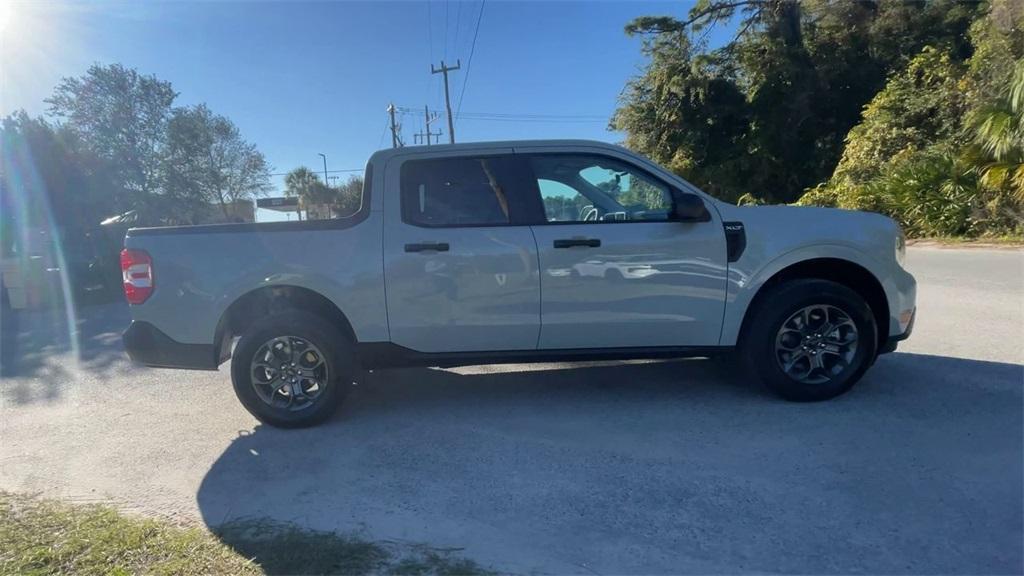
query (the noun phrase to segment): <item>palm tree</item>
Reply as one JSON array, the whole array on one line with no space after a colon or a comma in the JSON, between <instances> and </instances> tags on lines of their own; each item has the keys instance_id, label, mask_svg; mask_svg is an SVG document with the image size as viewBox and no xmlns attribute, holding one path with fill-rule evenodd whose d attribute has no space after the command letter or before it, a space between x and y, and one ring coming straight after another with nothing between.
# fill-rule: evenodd
<instances>
[{"instance_id":1,"label":"palm tree","mask_svg":"<svg viewBox=\"0 0 1024 576\"><path fill-rule=\"evenodd\" d=\"M299 197L300 206L308 211L311 206L329 206L334 203L336 191L323 183L315 172L304 166L300 166L289 172L285 178L285 195Z\"/></svg>"},{"instance_id":2,"label":"palm tree","mask_svg":"<svg viewBox=\"0 0 1024 576\"><path fill-rule=\"evenodd\" d=\"M975 140L980 150L979 159L981 179L982 183L993 188L1001 188L1008 184L1017 200L1024 201L1024 61L1020 61L1015 66L1012 80L1001 98L977 112L974 119L976 128Z\"/></svg>"},{"instance_id":3,"label":"palm tree","mask_svg":"<svg viewBox=\"0 0 1024 576\"><path fill-rule=\"evenodd\" d=\"M288 196L295 196L304 199L309 197L315 185L320 183L319 177L311 170L303 165L294 169L287 174L285 178L285 183L286 187L285 194Z\"/></svg>"}]
</instances>

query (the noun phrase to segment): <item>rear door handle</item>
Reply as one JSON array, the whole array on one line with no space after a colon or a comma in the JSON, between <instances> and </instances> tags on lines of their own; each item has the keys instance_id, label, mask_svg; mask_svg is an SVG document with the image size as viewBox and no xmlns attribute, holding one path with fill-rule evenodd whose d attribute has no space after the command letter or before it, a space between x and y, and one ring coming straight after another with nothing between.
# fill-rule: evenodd
<instances>
[{"instance_id":1,"label":"rear door handle","mask_svg":"<svg viewBox=\"0 0 1024 576\"><path fill-rule=\"evenodd\" d=\"M428 251L445 252L449 251L449 244L444 242L425 242L423 243L415 243L405 244L404 248L405 252L421 252Z\"/></svg>"},{"instance_id":2,"label":"rear door handle","mask_svg":"<svg viewBox=\"0 0 1024 576\"><path fill-rule=\"evenodd\" d=\"M567 239L557 239L553 241L554 248L568 248L580 246L585 247L601 247L601 240L594 238L569 238Z\"/></svg>"}]
</instances>

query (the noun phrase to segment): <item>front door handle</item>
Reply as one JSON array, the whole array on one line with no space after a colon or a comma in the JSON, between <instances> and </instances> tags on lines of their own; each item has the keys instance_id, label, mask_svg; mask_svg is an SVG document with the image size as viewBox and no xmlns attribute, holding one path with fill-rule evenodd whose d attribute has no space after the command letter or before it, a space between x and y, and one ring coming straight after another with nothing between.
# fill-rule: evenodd
<instances>
[{"instance_id":1,"label":"front door handle","mask_svg":"<svg viewBox=\"0 0 1024 576\"><path fill-rule=\"evenodd\" d=\"M557 239L553 241L554 248L568 248L580 246L585 247L601 247L601 240L596 238L569 238L567 239Z\"/></svg>"},{"instance_id":2,"label":"front door handle","mask_svg":"<svg viewBox=\"0 0 1024 576\"><path fill-rule=\"evenodd\" d=\"M428 251L445 252L449 251L449 244L444 242L424 242L422 243L415 243L405 244L404 248L405 252L421 252Z\"/></svg>"}]
</instances>

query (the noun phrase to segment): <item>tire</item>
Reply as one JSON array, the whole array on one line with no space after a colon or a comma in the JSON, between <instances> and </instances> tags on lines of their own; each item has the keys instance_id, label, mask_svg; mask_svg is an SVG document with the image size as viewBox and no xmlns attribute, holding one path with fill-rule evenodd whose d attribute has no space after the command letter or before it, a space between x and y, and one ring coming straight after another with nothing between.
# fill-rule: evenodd
<instances>
[{"instance_id":1,"label":"tire","mask_svg":"<svg viewBox=\"0 0 1024 576\"><path fill-rule=\"evenodd\" d=\"M231 366L232 381L236 395L246 409L262 423L281 428L299 428L319 424L331 416L350 387L355 371L354 344L339 328L306 311L286 310L257 320L241 337L234 351ZM283 383L281 377L296 384L285 383L281 392L272 392L273 388ZM292 385L301 387L301 394L289 394ZM299 362L287 362L289 358ZM267 368L272 363L276 368Z\"/></svg>"},{"instance_id":2,"label":"tire","mask_svg":"<svg viewBox=\"0 0 1024 576\"><path fill-rule=\"evenodd\" d=\"M877 348L877 331L873 313L864 298L846 286L831 281L815 279L800 279L786 282L774 287L763 297L742 337L740 347L749 368L775 394L790 401L809 402L831 399L844 393L857 383L873 362ZM822 316L828 323L840 325L827 335L821 335ZM854 344L844 344L852 335ZM788 373L783 367L787 364L792 367ZM825 365L816 368L814 362Z\"/></svg>"}]
</instances>

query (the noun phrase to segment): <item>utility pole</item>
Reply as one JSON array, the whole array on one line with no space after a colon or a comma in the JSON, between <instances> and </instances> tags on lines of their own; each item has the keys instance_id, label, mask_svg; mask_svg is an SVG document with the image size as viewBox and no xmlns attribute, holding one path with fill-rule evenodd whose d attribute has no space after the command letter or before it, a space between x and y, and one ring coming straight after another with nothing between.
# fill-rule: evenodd
<instances>
[{"instance_id":1,"label":"utility pole","mask_svg":"<svg viewBox=\"0 0 1024 576\"><path fill-rule=\"evenodd\" d=\"M392 139L393 149L402 146L399 131L400 127L396 124L395 113L396 109L392 102L387 109L390 116L390 128L392 135Z\"/></svg>"},{"instance_id":2,"label":"utility pole","mask_svg":"<svg viewBox=\"0 0 1024 576\"><path fill-rule=\"evenodd\" d=\"M421 132L414 135L418 142L423 141L428 147L431 143L431 138L434 136L437 142L442 133L440 131L436 132L431 132L430 127L431 123L438 118L437 113L431 114L429 111L429 107L425 105L425 133Z\"/></svg>"},{"instance_id":3,"label":"utility pole","mask_svg":"<svg viewBox=\"0 0 1024 576\"><path fill-rule=\"evenodd\" d=\"M324 184L329 186L329 180L328 175L326 155L322 153L317 154L322 157L323 161L324 171L324 179L325 177Z\"/></svg>"},{"instance_id":4,"label":"utility pole","mask_svg":"<svg viewBox=\"0 0 1024 576\"><path fill-rule=\"evenodd\" d=\"M455 144L455 137L452 113L451 109L449 93L448 72L460 69L461 63L458 59L455 67L447 67L442 59L440 68L435 69L432 63L431 68L432 74L443 73L445 92L445 98L448 121L449 135L449 140L451 144Z\"/></svg>"}]
</instances>

